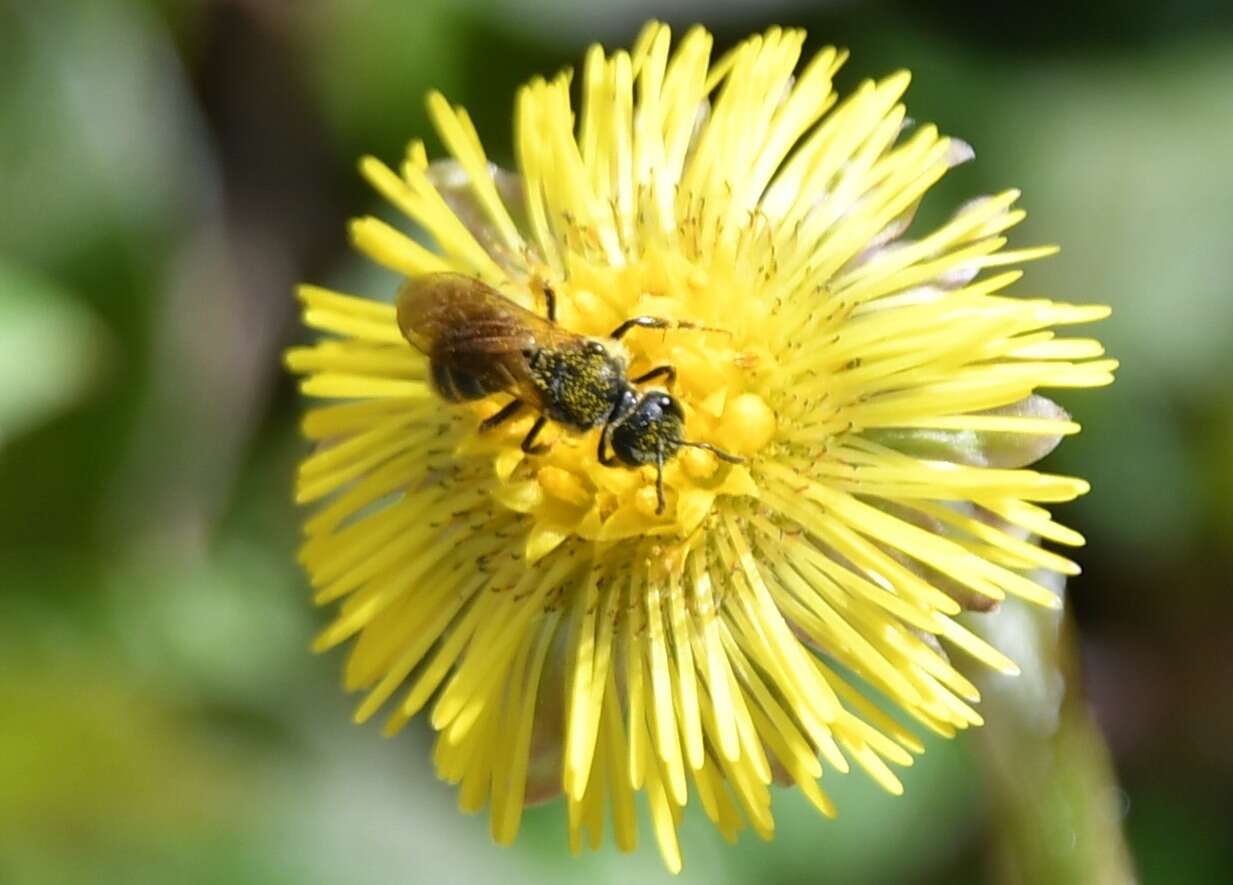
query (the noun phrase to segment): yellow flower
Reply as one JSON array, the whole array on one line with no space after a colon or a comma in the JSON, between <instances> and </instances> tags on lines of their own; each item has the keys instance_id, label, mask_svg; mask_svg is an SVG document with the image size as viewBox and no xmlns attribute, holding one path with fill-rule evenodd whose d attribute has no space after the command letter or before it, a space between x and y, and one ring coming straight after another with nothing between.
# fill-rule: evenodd
<instances>
[{"instance_id":1,"label":"yellow flower","mask_svg":"<svg viewBox=\"0 0 1233 885\"><path fill-rule=\"evenodd\" d=\"M635 794L645 792L664 862L681 868L676 829L684 804L695 800L729 839L747 823L763 838L773 833L771 781L795 783L824 815L835 813L819 782L825 765L842 772L854 761L891 793L902 789L890 765L907 766L923 745L866 697L877 693L922 727L945 736L980 722L976 689L947 658L955 650L1007 674L1016 665L961 624L961 609L986 609L1009 594L1048 607L1059 601L1028 575L1037 568L1073 575L1076 565L1032 542L1083 543L1038 504L1070 500L1088 490L1085 481L1021 469L1079 427L1035 390L1106 385L1115 366L1093 339L1057 337L1052 327L1101 319L1108 310L1004 294L1025 261L1052 253L1052 247L1008 250L1003 233L1022 219L1014 190L968 203L936 231L904 237L924 192L972 149L904 116L902 71L838 99L831 81L847 54L825 48L797 71L804 33L772 28L712 62L712 36L695 28L671 52L668 28L651 23L629 53L590 48L577 86L582 106L575 117L568 72L521 88L515 114L516 175L491 165L466 112L430 95L430 114L453 159L430 163L422 143L414 140L398 173L367 157L360 171L436 245L433 250L372 216L352 223L353 242L373 260L409 278L446 271L464 274L542 314L545 285L555 291L562 327L601 338L628 317L650 313L701 327L633 331L624 338L631 377L663 364L675 365L687 436L745 456L734 465L687 448L664 467L666 507L657 513L654 469L600 466L595 431L575 436L549 424L546 454L526 455L519 446L534 413L480 435L477 426L510 399L501 393L469 404L445 403L429 385L427 359L403 339L392 304L303 286L304 322L331 337L287 354L307 396L343 401L309 410L303 432L319 446L300 466L296 498L314 506L301 556L320 604L341 603L316 648L352 641L345 686L365 693L354 718L362 723L388 703L390 734L428 706L439 776L458 785L464 810L490 805L494 838L514 839L528 792L564 791L573 848L599 844L607 817L621 849L635 846Z\"/></svg>"}]
</instances>

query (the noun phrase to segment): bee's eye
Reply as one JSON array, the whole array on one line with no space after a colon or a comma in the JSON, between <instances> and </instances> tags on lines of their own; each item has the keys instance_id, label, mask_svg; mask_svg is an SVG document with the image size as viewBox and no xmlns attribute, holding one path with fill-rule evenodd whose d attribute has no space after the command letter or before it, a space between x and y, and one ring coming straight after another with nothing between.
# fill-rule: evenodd
<instances>
[{"instance_id":1,"label":"bee's eye","mask_svg":"<svg viewBox=\"0 0 1233 885\"><path fill-rule=\"evenodd\" d=\"M596 341L588 341L585 348L586 352L593 355L603 355L607 353L607 351L601 343Z\"/></svg>"},{"instance_id":2,"label":"bee's eye","mask_svg":"<svg viewBox=\"0 0 1233 885\"><path fill-rule=\"evenodd\" d=\"M670 395L664 394L658 398L658 405L664 414L673 416L679 420L684 422L685 416L683 410L679 402Z\"/></svg>"}]
</instances>

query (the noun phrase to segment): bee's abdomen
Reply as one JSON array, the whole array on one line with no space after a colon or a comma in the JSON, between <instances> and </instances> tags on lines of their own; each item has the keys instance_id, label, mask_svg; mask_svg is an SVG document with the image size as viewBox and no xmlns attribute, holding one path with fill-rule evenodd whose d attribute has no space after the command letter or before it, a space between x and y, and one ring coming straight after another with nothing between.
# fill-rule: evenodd
<instances>
[{"instance_id":1,"label":"bee's abdomen","mask_svg":"<svg viewBox=\"0 0 1233 885\"><path fill-rule=\"evenodd\" d=\"M510 387L508 374L498 373L475 374L457 367L433 361L431 367L433 387L442 398L448 401L457 402L476 400Z\"/></svg>"}]
</instances>

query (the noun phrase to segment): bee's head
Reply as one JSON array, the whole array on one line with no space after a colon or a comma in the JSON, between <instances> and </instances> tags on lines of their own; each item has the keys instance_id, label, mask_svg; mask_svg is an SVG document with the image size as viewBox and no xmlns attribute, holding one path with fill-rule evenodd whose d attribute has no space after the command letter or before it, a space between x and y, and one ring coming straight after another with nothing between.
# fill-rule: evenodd
<instances>
[{"instance_id":1,"label":"bee's head","mask_svg":"<svg viewBox=\"0 0 1233 885\"><path fill-rule=\"evenodd\" d=\"M669 394L659 391L651 391L640 397L630 414L613 427L611 438L612 451L620 461L630 466L638 466L655 462L662 455L665 460L673 456L682 444L685 415L680 403Z\"/></svg>"},{"instance_id":2,"label":"bee's head","mask_svg":"<svg viewBox=\"0 0 1233 885\"><path fill-rule=\"evenodd\" d=\"M653 391L643 396L639 403L638 409L645 409L662 421L670 421L679 426L684 424L685 416L681 403L669 394L657 391Z\"/></svg>"}]
</instances>

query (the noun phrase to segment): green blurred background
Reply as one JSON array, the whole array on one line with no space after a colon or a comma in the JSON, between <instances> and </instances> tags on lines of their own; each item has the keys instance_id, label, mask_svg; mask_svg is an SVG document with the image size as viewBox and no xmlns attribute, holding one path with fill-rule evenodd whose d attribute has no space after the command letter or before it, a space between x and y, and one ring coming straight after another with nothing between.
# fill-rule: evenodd
<instances>
[{"instance_id":1,"label":"green blurred background","mask_svg":"<svg viewBox=\"0 0 1233 885\"><path fill-rule=\"evenodd\" d=\"M635 0L559 5L547 0L144 0L0 0L0 883L347 883L667 880L645 826L638 854L568 859L560 807L531 811L516 849L491 846L485 819L458 815L453 791L433 779L422 725L390 741L349 724L350 701L339 692L339 655L313 658L306 646L325 614L313 611L294 557L298 517L290 502L299 403L278 351L299 338L290 290L301 279L385 295L392 284L347 250L344 219L379 207L353 170L361 151L395 160L409 136L428 133L422 98L431 85L468 106L494 157L508 161L511 100L520 80L576 62L590 40L627 45L646 16L707 23L723 46L772 23L807 25L813 48L833 41L854 50L840 85L907 66L915 72L908 111L972 142L978 161L952 173L927 205L936 219L968 195L1019 185L1029 214L1016 243L1061 242L1062 254L1031 269L1021 292L1115 306L1098 333L1124 365L1113 389L1059 397L1086 427L1050 458L1049 467L1090 477L1095 492L1062 513L1089 538L1056 654L1051 624L1035 622L1045 664L1017 688L993 686L988 710L999 726L953 743L934 742L893 799L860 775L827 778L842 816L824 824L791 792L778 797L779 839L726 845L697 814L685 817L685 882L1011 883L1129 881L1117 835L1121 825L1141 882L1233 882L1233 384L1233 8L1227 0L1110 3L690 2L668 5ZM1084 692L1109 748L1090 726Z\"/></svg>"}]
</instances>

